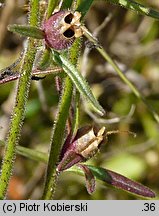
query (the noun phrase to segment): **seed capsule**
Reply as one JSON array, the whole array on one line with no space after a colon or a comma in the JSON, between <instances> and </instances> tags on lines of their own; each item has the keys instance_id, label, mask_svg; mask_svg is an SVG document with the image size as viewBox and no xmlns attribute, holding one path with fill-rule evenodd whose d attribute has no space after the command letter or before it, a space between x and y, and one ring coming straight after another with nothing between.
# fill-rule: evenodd
<instances>
[{"instance_id":1,"label":"seed capsule","mask_svg":"<svg viewBox=\"0 0 159 216\"><path fill-rule=\"evenodd\" d=\"M75 11L76 12L66 11L59 11L54 14L46 21L45 22L43 26L43 30L45 34L45 41L48 46L57 50L60 50L68 48L72 45L75 39L75 38L79 37L83 35L83 33L80 27L81 26L80 19L81 15L79 12Z\"/></svg>"},{"instance_id":2,"label":"seed capsule","mask_svg":"<svg viewBox=\"0 0 159 216\"><path fill-rule=\"evenodd\" d=\"M89 132L88 130L88 133L82 136L78 139L77 138L76 145L76 153L77 153L82 156L86 159L88 159L92 157L99 151L99 147L104 138L105 128L106 127L102 127L97 133L96 135L94 129L95 128L91 128Z\"/></svg>"},{"instance_id":3,"label":"seed capsule","mask_svg":"<svg viewBox=\"0 0 159 216\"><path fill-rule=\"evenodd\" d=\"M105 127L103 127L99 130L97 130L91 126L86 126L80 129L79 129L74 139L67 147L67 149L65 145L65 152L56 170L60 172L69 168L76 164L87 161L89 159L93 157L99 150L100 144L104 141L105 131Z\"/></svg>"}]
</instances>

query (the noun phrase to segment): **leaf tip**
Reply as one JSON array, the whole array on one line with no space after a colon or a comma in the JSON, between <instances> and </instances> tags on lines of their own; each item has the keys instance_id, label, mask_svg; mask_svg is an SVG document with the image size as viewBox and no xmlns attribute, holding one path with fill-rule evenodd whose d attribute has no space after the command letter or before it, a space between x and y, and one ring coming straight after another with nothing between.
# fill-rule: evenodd
<instances>
[{"instance_id":1,"label":"leaf tip","mask_svg":"<svg viewBox=\"0 0 159 216\"><path fill-rule=\"evenodd\" d=\"M98 109L96 111L100 116L104 116L105 115L105 111L102 106L99 105Z\"/></svg>"}]
</instances>

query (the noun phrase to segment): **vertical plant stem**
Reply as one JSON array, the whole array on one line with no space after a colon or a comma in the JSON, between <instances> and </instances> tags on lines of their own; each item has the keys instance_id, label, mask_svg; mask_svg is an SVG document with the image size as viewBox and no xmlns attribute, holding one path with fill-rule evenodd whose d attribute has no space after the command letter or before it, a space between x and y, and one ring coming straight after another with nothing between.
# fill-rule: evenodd
<instances>
[{"instance_id":1,"label":"vertical plant stem","mask_svg":"<svg viewBox=\"0 0 159 216\"><path fill-rule=\"evenodd\" d=\"M23 62L21 68L21 75L19 79L15 105L13 111L12 118L11 120L9 133L7 139L5 151L5 155L3 160L0 179L0 199L4 199L7 191L7 189L12 172L15 159L16 147L17 144L19 140L22 125L24 117L25 108L28 96L31 78L31 76L32 68L36 52L36 48L33 39L29 39L27 48ZM30 15L29 22L30 20L30 25L35 26L39 25L38 24L38 23L39 0L30 0Z\"/></svg>"},{"instance_id":2,"label":"vertical plant stem","mask_svg":"<svg viewBox=\"0 0 159 216\"><path fill-rule=\"evenodd\" d=\"M80 98L80 94L78 90L76 89L74 97L74 115L72 125L72 129L71 133L72 137L76 134L78 128L79 120L79 108ZM72 52L70 58L71 56L72 62L73 64L78 66L78 56L80 55L80 51L82 40L81 38L78 38L74 44L73 47L74 45L74 52ZM76 8L78 5L77 3Z\"/></svg>"},{"instance_id":3,"label":"vertical plant stem","mask_svg":"<svg viewBox=\"0 0 159 216\"><path fill-rule=\"evenodd\" d=\"M52 199L56 188L57 180L58 175L56 171L56 165L57 165L60 153L63 143L64 135L66 126L66 122L69 115L69 111L71 103L72 96L73 90L73 86L72 82L68 76L65 79L65 81L63 91L60 102L59 103L59 109L57 117L54 125L50 151L48 164L46 178L45 182L44 191L42 198L43 199L47 200ZM80 44L78 38L69 51L69 57L71 62L76 65L77 64L77 60L79 56L79 52Z\"/></svg>"},{"instance_id":4,"label":"vertical plant stem","mask_svg":"<svg viewBox=\"0 0 159 216\"><path fill-rule=\"evenodd\" d=\"M75 95L75 102L74 113L72 125L72 129L71 134L72 132L71 136L72 134L72 139L74 137L78 129L79 119L79 107L80 103L79 105L80 99L80 95L79 91L76 90Z\"/></svg>"},{"instance_id":5,"label":"vertical plant stem","mask_svg":"<svg viewBox=\"0 0 159 216\"><path fill-rule=\"evenodd\" d=\"M57 175L56 170L56 164L58 161L59 156L60 152L63 142L64 135L66 122L68 117L69 111L70 106L72 97L72 92L73 86L71 81L69 77L66 77L65 80L64 87L61 99L59 105L59 109L57 117L54 125L52 138L51 143L51 147L49 156L49 160L47 170L46 180L45 184L44 191L42 199L46 199L47 200L52 199L55 190L56 184Z\"/></svg>"}]
</instances>

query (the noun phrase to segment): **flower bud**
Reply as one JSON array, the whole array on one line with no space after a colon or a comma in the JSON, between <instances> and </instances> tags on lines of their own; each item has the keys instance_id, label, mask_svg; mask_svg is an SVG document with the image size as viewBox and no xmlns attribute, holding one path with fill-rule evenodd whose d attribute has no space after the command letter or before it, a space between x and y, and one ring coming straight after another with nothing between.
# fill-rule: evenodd
<instances>
[{"instance_id":1,"label":"flower bud","mask_svg":"<svg viewBox=\"0 0 159 216\"><path fill-rule=\"evenodd\" d=\"M45 35L45 41L48 46L54 49L59 50L65 49L71 46L76 38L82 36L83 33L80 27L81 25L80 21L81 15L79 12L75 11L76 12L66 11L65 10L57 12L51 16L48 20L46 20L43 26L43 30Z\"/></svg>"}]
</instances>

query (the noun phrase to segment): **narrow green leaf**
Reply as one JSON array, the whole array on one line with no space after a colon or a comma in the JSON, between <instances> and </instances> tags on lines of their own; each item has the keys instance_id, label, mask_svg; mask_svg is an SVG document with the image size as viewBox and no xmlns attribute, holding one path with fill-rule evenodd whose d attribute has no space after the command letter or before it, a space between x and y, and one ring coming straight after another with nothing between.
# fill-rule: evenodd
<instances>
[{"instance_id":1,"label":"narrow green leaf","mask_svg":"<svg viewBox=\"0 0 159 216\"><path fill-rule=\"evenodd\" d=\"M48 161L48 158L47 153L40 152L40 151L24 147L18 145L16 149L17 153L18 154L32 160L38 161L39 163L39 161L45 163L49 162Z\"/></svg>"},{"instance_id":2,"label":"narrow green leaf","mask_svg":"<svg viewBox=\"0 0 159 216\"><path fill-rule=\"evenodd\" d=\"M159 19L159 12L152 9L143 5L132 0L104 0L110 3L116 4L126 8L129 9L133 10L147 16L149 16L153 18Z\"/></svg>"},{"instance_id":3,"label":"narrow green leaf","mask_svg":"<svg viewBox=\"0 0 159 216\"><path fill-rule=\"evenodd\" d=\"M37 39L44 39L44 32L40 29L34 26L21 25L17 25L16 24L12 25L9 25L8 28L9 31L20 34L21 36L30 37Z\"/></svg>"},{"instance_id":4,"label":"narrow green leaf","mask_svg":"<svg viewBox=\"0 0 159 216\"><path fill-rule=\"evenodd\" d=\"M67 9L71 8L71 7L73 0L66 0L68 1L64 1L62 5L62 9Z\"/></svg>"},{"instance_id":5,"label":"narrow green leaf","mask_svg":"<svg viewBox=\"0 0 159 216\"><path fill-rule=\"evenodd\" d=\"M80 12L81 12L83 18L85 16L89 9L94 0L82 0L80 5L78 6L76 10Z\"/></svg>"},{"instance_id":6,"label":"narrow green leaf","mask_svg":"<svg viewBox=\"0 0 159 216\"><path fill-rule=\"evenodd\" d=\"M47 163L48 161L48 154L43 152L41 152L37 150L25 147L18 145L16 147L16 153L29 159L39 162ZM6 143L5 145L5 141L0 140L0 147L5 147Z\"/></svg>"},{"instance_id":7,"label":"narrow green leaf","mask_svg":"<svg viewBox=\"0 0 159 216\"><path fill-rule=\"evenodd\" d=\"M71 79L72 81L75 85L78 90L81 94L83 96L89 101L95 110L98 114L102 115L106 112L104 110L94 96L87 82L78 71L74 66L73 64L69 62L67 58L61 54L60 56L59 53L53 50L52 51L54 59L55 62L60 65L67 74Z\"/></svg>"},{"instance_id":8,"label":"narrow green leaf","mask_svg":"<svg viewBox=\"0 0 159 216\"><path fill-rule=\"evenodd\" d=\"M48 19L52 14L56 6L57 6L58 0L48 0L48 3L47 14L46 18Z\"/></svg>"}]
</instances>

